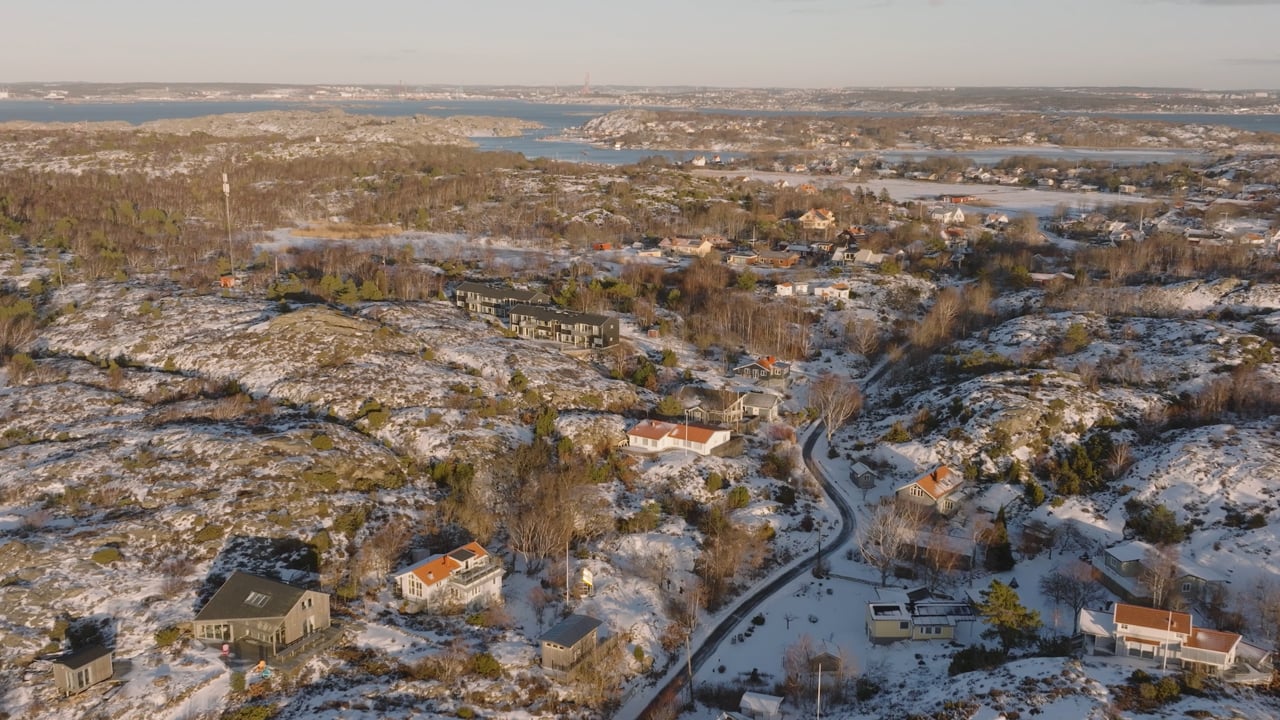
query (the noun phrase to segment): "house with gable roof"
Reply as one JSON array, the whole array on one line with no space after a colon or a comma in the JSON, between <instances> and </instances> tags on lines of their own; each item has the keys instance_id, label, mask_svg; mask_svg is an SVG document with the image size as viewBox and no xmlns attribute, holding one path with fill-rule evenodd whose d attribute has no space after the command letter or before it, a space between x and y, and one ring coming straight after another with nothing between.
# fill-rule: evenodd
<instances>
[{"instance_id":1,"label":"house with gable roof","mask_svg":"<svg viewBox=\"0 0 1280 720\"><path fill-rule=\"evenodd\" d=\"M686 449L705 456L711 454L716 448L730 441L731 435L730 430L693 424L674 423L651 419L647 419L638 423L628 431L628 446L654 452L670 449Z\"/></svg>"},{"instance_id":2,"label":"house with gable roof","mask_svg":"<svg viewBox=\"0 0 1280 720\"><path fill-rule=\"evenodd\" d=\"M1151 659L1166 667L1171 664L1180 664L1185 668L1221 676L1236 665L1243 638L1235 633L1195 627L1191 614L1117 602L1110 613L1085 609L1080 612L1080 630L1090 641L1086 648L1099 655L1109 654Z\"/></svg>"},{"instance_id":3,"label":"house with gable roof","mask_svg":"<svg viewBox=\"0 0 1280 720\"><path fill-rule=\"evenodd\" d=\"M263 660L276 657L302 639L330 627L329 595L240 571L234 571L192 620L192 634L205 645L230 645L238 656Z\"/></svg>"},{"instance_id":4,"label":"house with gable roof","mask_svg":"<svg viewBox=\"0 0 1280 720\"><path fill-rule=\"evenodd\" d=\"M476 607L502 601L502 581L505 571L501 562L491 555L479 544L474 541L446 553L434 555L411 565L393 578L400 594L414 610L455 606Z\"/></svg>"},{"instance_id":5,"label":"house with gable roof","mask_svg":"<svg viewBox=\"0 0 1280 720\"><path fill-rule=\"evenodd\" d=\"M773 356L764 356L738 366L733 369L735 375L760 379L773 378L785 378L789 376L792 365Z\"/></svg>"},{"instance_id":6,"label":"house with gable roof","mask_svg":"<svg viewBox=\"0 0 1280 720\"><path fill-rule=\"evenodd\" d=\"M944 464L925 473L911 482L896 489L895 496L900 501L928 507L943 515L949 515L959 508L960 495L957 491L962 487L964 478Z\"/></svg>"},{"instance_id":7,"label":"house with gable roof","mask_svg":"<svg viewBox=\"0 0 1280 720\"><path fill-rule=\"evenodd\" d=\"M808 211L801 216L798 221L804 230L827 230L835 226L836 220L834 213L828 209L822 208L816 208Z\"/></svg>"}]
</instances>

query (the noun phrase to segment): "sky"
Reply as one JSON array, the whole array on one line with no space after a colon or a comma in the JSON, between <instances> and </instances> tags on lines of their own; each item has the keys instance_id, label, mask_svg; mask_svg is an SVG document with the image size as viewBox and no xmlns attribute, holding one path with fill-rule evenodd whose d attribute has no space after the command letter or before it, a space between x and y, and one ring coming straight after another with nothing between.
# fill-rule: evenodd
<instances>
[{"instance_id":1,"label":"sky","mask_svg":"<svg viewBox=\"0 0 1280 720\"><path fill-rule=\"evenodd\" d=\"M1280 88L1280 0L630 0L343 0L218 0L195 3L156 0L5 0L0 11L0 83L43 81L130 82L248 82L318 84L495 85L581 85L589 72L592 85L771 87L996 86L1149 86L1223 89Z\"/></svg>"}]
</instances>

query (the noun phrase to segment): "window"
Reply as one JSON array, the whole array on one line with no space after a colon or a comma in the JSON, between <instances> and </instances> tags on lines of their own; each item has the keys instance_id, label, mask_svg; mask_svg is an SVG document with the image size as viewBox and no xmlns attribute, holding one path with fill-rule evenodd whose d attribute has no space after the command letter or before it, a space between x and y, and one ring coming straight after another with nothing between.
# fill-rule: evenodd
<instances>
[{"instance_id":1,"label":"window","mask_svg":"<svg viewBox=\"0 0 1280 720\"><path fill-rule=\"evenodd\" d=\"M254 591L251 591L244 602L254 607L263 608L270 599L270 595Z\"/></svg>"},{"instance_id":2,"label":"window","mask_svg":"<svg viewBox=\"0 0 1280 720\"><path fill-rule=\"evenodd\" d=\"M199 636L201 639L214 640L227 640L231 639L230 627L229 624L202 624L199 630Z\"/></svg>"},{"instance_id":3,"label":"window","mask_svg":"<svg viewBox=\"0 0 1280 720\"><path fill-rule=\"evenodd\" d=\"M900 621L899 625L899 629L902 630L908 630L909 628L909 622L907 621Z\"/></svg>"},{"instance_id":4,"label":"window","mask_svg":"<svg viewBox=\"0 0 1280 720\"><path fill-rule=\"evenodd\" d=\"M1192 588L1193 584L1189 581L1182 584L1182 593L1188 593L1192 592Z\"/></svg>"},{"instance_id":5,"label":"window","mask_svg":"<svg viewBox=\"0 0 1280 720\"><path fill-rule=\"evenodd\" d=\"M89 667L85 667L75 671L75 675L73 683L73 689L83 688L89 685L90 681Z\"/></svg>"}]
</instances>

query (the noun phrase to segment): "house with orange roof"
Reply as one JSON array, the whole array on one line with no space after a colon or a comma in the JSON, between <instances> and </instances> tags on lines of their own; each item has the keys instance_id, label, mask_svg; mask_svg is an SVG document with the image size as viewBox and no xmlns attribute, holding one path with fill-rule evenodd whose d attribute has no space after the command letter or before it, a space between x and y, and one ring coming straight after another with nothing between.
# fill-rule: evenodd
<instances>
[{"instance_id":1,"label":"house with orange roof","mask_svg":"<svg viewBox=\"0 0 1280 720\"><path fill-rule=\"evenodd\" d=\"M764 356L742 365L737 366L733 370L735 375L760 379L775 378L786 378L790 373L792 365L773 356Z\"/></svg>"},{"instance_id":2,"label":"house with orange roof","mask_svg":"<svg viewBox=\"0 0 1280 720\"><path fill-rule=\"evenodd\" d=\"M442 609L452 607L478 607L501 602L502 579L505 573L502 563L491 555L480 545L474 541L447 553L431 556L413 564L394 576L397 589L413 611Z\"/></svg>"},{"instance_id":3,"label":"house with orange roof","mask_svg":"<svg viewBox=\"0 0 1280 720\"><path fill-rule=\"evenodd\" d=\"M729 430L720 428L695 424L675 423L646 418L628 431L628 447L657 452L670 449L686 449L703 456L710 455L714 449L730 441L731 434Z\"/></svg>"},{"instance_id":4,"label":"house with orange roof","mask_svg":"<svg viewBox=\"0 0 1280 720\"><path fill-rule=\"evenodd\" d=\"M920 476L911 482L896 489L894 494L898 500L928 507L943 515L949 515L959 508L961 494L957 492L963 484L964 477L945 465L941 465Z\"/></svg>"},{"instance_id":5,"label":"house with orange roof","mask_svg":"<svg viewBox=\"0 0 1280 720\"><path fill-rule=\"evenodd\" d=\"M1085 609L1080 612L1079 627L1088 640L1085 647L1097 655L1118 655L1151 659L1166 667L1173 664L1209 674L1222 675L1228 670L1235 672L1242 639L1237 633L1195 627L1192 616L1187 613L1122 603L1116 603L1110 613Z\"/></svg>"}]
</instances>

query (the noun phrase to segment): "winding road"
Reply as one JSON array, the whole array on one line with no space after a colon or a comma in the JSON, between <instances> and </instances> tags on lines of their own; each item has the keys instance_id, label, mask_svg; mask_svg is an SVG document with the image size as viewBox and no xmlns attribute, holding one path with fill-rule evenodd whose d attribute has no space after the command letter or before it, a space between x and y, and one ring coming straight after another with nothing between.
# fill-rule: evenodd
<instances>
[{"instance_id":1,"label":"winding road","mask_svg":"<svg viewBox=\"0 0 1280 720\"><path fill-rule=\"evenodd\" d=\"M739 599L732 613L724 617L702 640L693 653L692 662L694 674L713 655L724 640L745 617L782 588L813 568L819 557L815 554L798 562L791 568ZM804 462L810 473L819 480L826 494L836 506L841 518L841 529L827 544L829 551L838 548L850 540L854 529L853 509L812 457L812 450L822 432L821 425L814 423L803 445ZM653 696L649 703L635 717L644 720L652 717L688 683L688 674L682 671L671 677ZM626 718L625 707L617 717Z\"/></svg>"}]
</instances>

